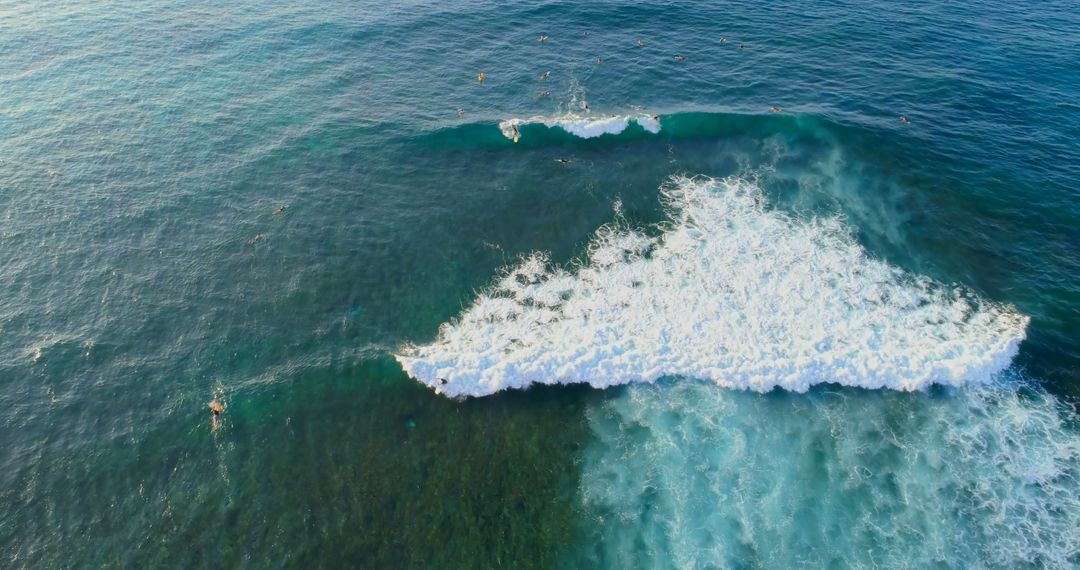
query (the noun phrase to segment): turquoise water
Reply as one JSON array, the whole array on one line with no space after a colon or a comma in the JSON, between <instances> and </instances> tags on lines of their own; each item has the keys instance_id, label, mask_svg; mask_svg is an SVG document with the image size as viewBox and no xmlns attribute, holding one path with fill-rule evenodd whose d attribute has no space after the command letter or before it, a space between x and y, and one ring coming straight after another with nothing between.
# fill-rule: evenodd
<instances>
[{"instance_id":1,"label":"turquoise water","mask_svg":"<svg viewBox=\"0 0 1080 570\"><path fill-rule=\"evenodd\" d=\"M193 2L45 2L0 4L0 557L5 567L133 566L604 567L1074 567L1080 563L1080 437L1075 406L1080 393L1080 184L1080 20L1071 4L714 3L314 3L261 0L230 7ZM226 403L220 427L212 430L207 401Z\"/></svg>"}]
</instances>

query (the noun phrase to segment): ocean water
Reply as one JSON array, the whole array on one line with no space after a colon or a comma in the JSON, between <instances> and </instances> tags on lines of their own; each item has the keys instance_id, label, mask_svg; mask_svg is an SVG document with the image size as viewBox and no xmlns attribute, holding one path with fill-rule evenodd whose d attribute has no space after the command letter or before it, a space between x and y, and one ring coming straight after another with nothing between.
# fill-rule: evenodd
<instances>
[{"instance_id":1,"label":"ocean water","mask_svg":"<svg viewBox=\"0 0 1080 570\"><path fill-rule=\"evenodd\" d=\"M1080 121L1080 17L1070 2L1011 3L521 2L86 2L0 2L0 564L4 567L273 567L1070 568L1080 565ZM220 427L212 428L207 402L225 403Z\"/></svg>"}]
</instances>

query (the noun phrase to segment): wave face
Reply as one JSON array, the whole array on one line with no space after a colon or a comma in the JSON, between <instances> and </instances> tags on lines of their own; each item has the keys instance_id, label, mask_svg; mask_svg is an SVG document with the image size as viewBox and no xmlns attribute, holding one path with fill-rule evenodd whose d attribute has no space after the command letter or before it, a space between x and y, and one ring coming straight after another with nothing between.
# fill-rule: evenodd
<instances>
[{"instance_id":1,"label":"wave face","mask_svg":"<svg viewBox=\"0 0 1080 570\"><path fill-rule=\"evenodd\" d=\"M991 385L923 394L822 388L800 395L778 392L766 395L717 390L701 382L684 381L672 384L637 385L606 398L587 412L593 435L583 454L580 491L584 556L574 567L726 568L1076 568L1080 561L1080 498L1075 490L1080 471L1080 440L1070 423L1077 420L1067 404L1036 389Z\"/></svg>"},{"instance_id":2,"label":"wave face","mask_svg":"<svg viewBox=\"0 0 1080 570\"><path fill-rule=\"evenodd\" d=\"M801 393L819 383L915 391L933 384L954 385L985 382L1009 365L1023 339L1028 319L1011 308L984 301L962 288L944 286L870 258L836 218L798 220L766 207L760 187L746 179L677 178L661 190L668 218L656 238L616 223L599 229L584 260L574 268L555 267L539 252L507 271L454 322L443 324L435 343L405 348L396 358L411 376L447 396L483 396L506 389L541 384L583 383L603 387L676 375L710 380L721 386L765 392L777 387Z\"/></svg>"}]
</instances>

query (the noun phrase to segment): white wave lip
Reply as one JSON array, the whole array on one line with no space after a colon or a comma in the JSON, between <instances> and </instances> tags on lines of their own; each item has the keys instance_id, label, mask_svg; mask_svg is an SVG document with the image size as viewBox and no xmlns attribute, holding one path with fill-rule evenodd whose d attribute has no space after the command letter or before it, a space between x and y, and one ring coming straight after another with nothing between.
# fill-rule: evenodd
<instances>
[{"instance_id":1,"label":"white wave lip","mask_svg":"<svg viewBox=\"0 0 1080 570\"><path fill-rule=\"evenodd\" d=\"M633 121L648 132L655 134L659 133L661 129L659 117L619 115L609 117L598 118L570 116L559 118L536 117L525 119L512 119L501 121L499 125L502 134L512 140L515 135L514 128L530 124L542 124L549 128L559 128L578 137L586 139L598 137L607 134L618 134L624 131Z\"/></svg>"},{"instance_id":2,"label":"white wave lip","mask_svg":"<svg viewBox=\"0 0 1080 570\"><path fill-rule=\"evenodd\" d=\"M508 271L457 319L442 326L433 344L404 347L396 357L409 375L446 396L480 396L537 384L587 383L595 387L653 381L666 375L708 379L721 386L766 392L777 387L802 393L818 383L903 390L984 382L1009 365L1025 335L1028 318L1011 307L982 300L962 288L944 286L870 258L836 218L798 220L766 207L761 189L745 179L678 178L661 190L669 218L656 237L615 224L598 229L585 258L572 269L553 267L545 255L536 252Z\"/></svg>"}]
</instances>

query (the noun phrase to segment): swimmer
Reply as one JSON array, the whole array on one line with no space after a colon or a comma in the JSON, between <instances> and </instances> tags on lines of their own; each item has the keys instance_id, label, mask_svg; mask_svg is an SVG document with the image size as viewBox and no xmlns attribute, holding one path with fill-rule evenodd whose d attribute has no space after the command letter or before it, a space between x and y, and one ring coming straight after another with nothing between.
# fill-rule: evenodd
<instances>
[{"instance_id":1,"label":"swimmer","mask_svg":"<svg viewBox=\"0 0 1080 570\"><path fill-rule=\"evenodd\" d=\"M551 71L546 71L539 76L539 80L544 80L547 78L551 75Z\"/></svg>"},{"instance_id":2,"label":"swimmer","mask_svg":"<svg viewBox=\"0 0 1080 570\"><path fill-rule=\"evenodd\" d=\"M603 62L602 58L597 57L599 58L596 59L596 63L599 65L603 64Z\"/></svg>"},{"instance_id":3,"label":"swimmer","mask_svg":"<svg viewBox=\"0 0 1080 570\"><path fill-rule=\"evenodd\" d=\"M247 245L254 245L259 242L265 239L265 234L261 233L257 233L257 234L247 241Z\"/></svg>"},{"instance_id":4,"label":"swimmer","mask_svg":"<svg viewBox=\"0 0 1080 570\"><path fill-rule=\"evenodd\" d=\"M286 208L287 207L283 204L279 204L273 211L272 215L278 215L284 212Z\"/></svg>"},{"instance_id":5,"label":"swimmer","mask_svg":"<svg viewBox=\"0 0 1080 570\"><path fill-rule=\"evenodd\" d=\"M770 110L771 113L778 113L782 112L782 109L778 106L772 106Z\"/></svg>"},{"instance_id":6,"label":"swimmer","mask_svg":"<svg viewBox=\"0 0 1080 570\"><path fill-rule=\"evenodd\" d=\"M543 91L538 95L541 97L550 97L550 92L548 91Z\"/></svg>"},{"instance_id":7,"label":"swimmer","mask_svg":"<svg viewBox=\"0 0 1080 570\"><path fill-rule=\"evenodd\" d=\"M686 61L687 59L687 57L683 55L679 54L677 54L674 56L677 61Z\"/></svg>"},{"instance_id":8,"label":"swimmer","mask_svg":"<svg viewBox=\"0 0 1080 570\"><path fill-rule=\"evenodd\" d=\"M217 429L220 425L220 415L226 407L222 403L215 399L208 404L209 409L211 410L212 428Z\"/></svg>"},{"instance_id":9,"label":"swimmer","mask_svg":"<svg viewBox=\"0 0 1080 570\"><path fill-rule=\"evenodd\" d=\"M906 125L907 124L911 124L909 119L904 115L901 115L899 118L901 123Z\"/></svg>"},{"instance_id":10,"label":"swimmer","mask_svg":"<svg viewBox=\"0 0 1080 570\"><path fill-rule=\"evenodd\" d=\"M570 164L572 161L568 158L562 157L557 159L556 158L556 162L566 165Z\"/></svg>"},{"instance_id":11,"label":"swimmer","mask_svg":"<svg viewBox=\"0 0 1080 570\"><path fill-rule=\"evenodd\" d=\"M481 83L483 83L485 78L485 74L483 72L479 72L477 76L477 80Z\"/></svg>"},{"instance_id":12,"label":"swimmer","mask_svg":"<svg viewBox=\"0 0 1080 570\"><path fill-rule=\"evenodd\" d=\"M638 47L643 47L647 44L646 43L643 39L638 39L636 43L637 43Z\"/></svg>"},{"instance_id":13,"label":"swimmer","mask_svg":"<svg viewBox=\"0 0 1080 570\"><path fill-rule=\"evenodd\" d=\"M457 108L457 116L459 117L463 117L465 113L465 111L463 108L459 108L458 110Z\"/></svg>"},{"instance_id":14,"label":"swimmer","mask_svg":"<svg viewBox=\"0 0 1080 570\"><path fill-rule=\"evenodd\" d=\"M538 41L542 43L549 39L550 36L545 34L540 34L538 37Z\"/></svg>"}]
</instances>

